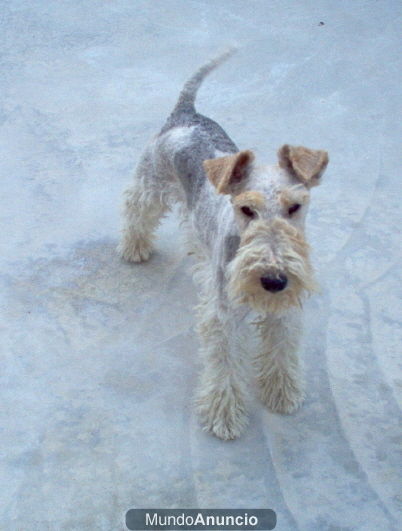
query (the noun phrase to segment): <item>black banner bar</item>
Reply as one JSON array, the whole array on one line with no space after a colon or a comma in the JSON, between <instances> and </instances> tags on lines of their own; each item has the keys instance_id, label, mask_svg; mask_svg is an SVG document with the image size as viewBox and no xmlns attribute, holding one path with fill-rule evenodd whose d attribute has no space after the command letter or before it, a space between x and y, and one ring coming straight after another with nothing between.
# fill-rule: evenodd
<instances>
[{"instance_id":1,"label":"black banner bar","mask_svg":"<svg viewBox=\"0 0 402 531\"><path fill-rule=\"evenodd\" d=\"M268 531L275 528L277 519L274 511L270 509L130 509L126 514L125 522L127 527L130 531L138 531L191 530L222 531L239 530L250 531L248 530Z\"/></svg>"}]
</instances>

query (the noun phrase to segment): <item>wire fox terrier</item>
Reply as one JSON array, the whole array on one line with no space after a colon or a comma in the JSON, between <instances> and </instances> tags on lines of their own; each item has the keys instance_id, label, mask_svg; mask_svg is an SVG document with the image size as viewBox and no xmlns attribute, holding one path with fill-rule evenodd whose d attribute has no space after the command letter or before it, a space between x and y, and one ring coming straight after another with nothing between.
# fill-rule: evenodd
<instances>
[{"instance_id":1,"label":"wire fox terrier","mask_svg":"<svg viewBox=\"0 0 402 531\"><path fill-rule=\"evenodd\" d=\"M246 426L247 371L244 357L236 346L237 331L247 309L258 313L257 329L261 344L254 360L262 402L273 412L291 413L299 407L304 398L303 385L297 354L301 332L301 302L304 294L314 291L313 271L309 259L309 248L304 235L304 222L308 207L310 187L318 185L328 162L326 151L284 145L278 151L279 164L259 166L254 161L254 154L249 150L240 151L218 124L196 112L194 105L196 93L206 75L230 55L229 51L200 68L185 85L174 109L161 131L147 147L138 165L133 185L125 193L125 225L118 253L129 262L147 261L150 256L155 229L163 215L178 201L191 232L191 240L202 260L195 276L201 291L197 326L200 337L203 368L197 398L197 404L205 429L224 440L237 438Z\"/></svg>"}]
</instances>

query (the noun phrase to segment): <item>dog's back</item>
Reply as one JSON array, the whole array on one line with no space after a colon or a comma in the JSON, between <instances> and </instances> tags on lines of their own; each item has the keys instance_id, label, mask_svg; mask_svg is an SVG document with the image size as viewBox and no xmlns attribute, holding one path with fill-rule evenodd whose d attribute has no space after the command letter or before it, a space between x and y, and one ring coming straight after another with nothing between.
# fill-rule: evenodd
<instances>
[{"instance_id":1,"label":"dog's back","mask_svg":"<svg viewBox=\"0 0 402 531\"><path fill-rule=\"evenodd\" d=\"M199 197L201 189L206 182L205 173L202 166L202 161L214 157L219 153L228 154L239 152L238 148L219 124L209 118L198 113L195 108L195 101L197 92L206 76L234 53L235 49L232 48L204 65L186 82L179 96L177 103L158 136L158 140L163 143L172 139L174 146L174 162L175 172L180 181L185 192L188 206L193 208ZM177 142L178 137L186 140L181 142Z\"/></svg>"}]
</instances>

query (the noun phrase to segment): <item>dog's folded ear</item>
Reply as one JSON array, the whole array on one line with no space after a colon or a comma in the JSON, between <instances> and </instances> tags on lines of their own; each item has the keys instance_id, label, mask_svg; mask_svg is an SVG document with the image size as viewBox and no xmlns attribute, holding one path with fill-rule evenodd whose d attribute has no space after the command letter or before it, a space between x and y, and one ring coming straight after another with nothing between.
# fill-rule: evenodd
<instances>
[{"instance_id":1,"label":"dog's folded ear","mask_svg":"<svg viewBox=\"0 0 402 531\"><path fill-rule=\"evenodd\" d=\"M304 184L307 188L320 184L320 179L326 168L329 161L328 154L326 151L320 150L314 150L300 146L290 146L286 144L279 149L278 153L279 163L280 167L287 169L290 173Z\"/></svg>"},{"instance_id":2,"label":"dog's folded ear","mask_svg":"<svg viewBox=\"0 0 402 531\"><path fill-rule=\"evenodd\" d=\"M237 193L239 186L246 178L249 174L254 155L251 151L245 150L231 155L218 158L205 160L203 164L204 169L210 181L215 187L218 193L225 194Z\"/></svg>"}]
</instances>

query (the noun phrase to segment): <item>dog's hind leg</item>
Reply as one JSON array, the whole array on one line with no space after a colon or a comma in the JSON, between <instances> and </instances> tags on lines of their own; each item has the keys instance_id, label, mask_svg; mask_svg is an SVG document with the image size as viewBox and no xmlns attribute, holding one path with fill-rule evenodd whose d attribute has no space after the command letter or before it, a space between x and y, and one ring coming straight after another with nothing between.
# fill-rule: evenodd
<instances>
[{"instance_id":1,"label":"dog's hind leg","mask_svg":"<svg viewBox=\"0 0 402 531\"><path fill-rule=\"evenodd\" d=\"M124 224L121 240L118 247L118 252L123 259L130 262L141 262L149 259L153 246L154 233L161 219L168 209L167 192L162 179L159 179L155 172L151 153L146 151L140 161L135 173L133 185L125 191L124 214Z\"/></svg>"}]
</instances>

